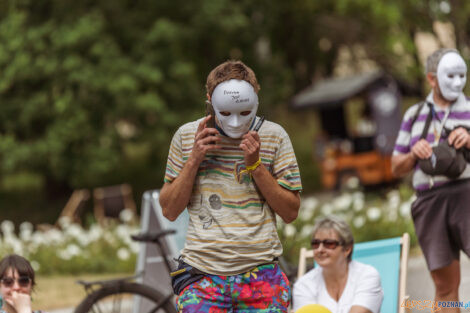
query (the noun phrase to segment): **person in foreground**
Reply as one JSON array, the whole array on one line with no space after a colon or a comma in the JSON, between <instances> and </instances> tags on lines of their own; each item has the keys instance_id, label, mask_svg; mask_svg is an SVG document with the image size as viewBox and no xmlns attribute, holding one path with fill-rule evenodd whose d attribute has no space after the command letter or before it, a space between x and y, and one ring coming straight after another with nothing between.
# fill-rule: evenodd
<instances>
[{"instance_id":1,"label":"person in foreground","mask_svg":"<svg viewBox=\"0 0 470 313\"><path fill-rule=\"evenodd\" d=\"M177 304L180 312L286 312L289 304L290 290L288 280L277 264L277 259L282 253L282 247L276 231L276 218L281 218L288 224L299 215L301 184L299 170L290 139L284 129L276 123L266 121L261 125L257 115L259 86L253 71L241 61L227 61L214 68L208 75L206 84L207 100L213 107L216 116L208 116L181 126L173 137L169 153L164 182L159 198L164 217L174 221L186 208L189 214L189 223L185 245L180 258L179 270L172 273L174 293L178 296ZM208 122L215 117L215 125L210 128Z\"/></svg>"},{"instance_id":2,"label":"person in foreground","mask_svg":"<svg viewBox=\"0 0 470 313\"><path fill-rule=\"evenodd\" d=\"M464 158L462 154L470 149L470 136L467 130L470 125L470 103L462 92L466 82L467 67L465 62L457 51L452 49L439 49L428 57L426 67L426 77L431 89L425 101L410 107L405 113L397 139L392 159L392 171L397 176L403 176L413 171L413 186L416 191L417 198L412 205L411 212L417 236L435 286L435 301L458 301L460 278L460 249L470 256L470 212L469 208L470 196L470 167L468 163L468 155ZM442 312L450 313L460 312L460 308L444 308ZM455 157L443 158L441 151Z\"/></svg>"},{"instance_id":3,"label":"person in foreground","mask_svg":"<svg viewBox=\"0 0 470 313\"><path fill-rule=\"evenodd\" d=\"M31 303L31 294L35 285L35 273L28 260L18 255L13 254L5 257L0 261L0 296L2 304L0 308L0 313L33 313ZM42 311L34 311L34 313L39 313Z\"/></svg>"},{"instance_id":4,"label":"person in foreground","mask_svg":"<svg viewBox=\"0 0 470 313\"><path fill-rule=\"evenodd\" d=\"M320 304L327 308L333 313L378 313L383 300L383 292L378 271L372 266L351 260L354 241L351 229L345 221L333 216L319 219L314 226L311 244L314 251L314 259L319 266L309 271L294 284L293 293L293 306L294 312L307 304Z\"/></svg>"}]
</instances>

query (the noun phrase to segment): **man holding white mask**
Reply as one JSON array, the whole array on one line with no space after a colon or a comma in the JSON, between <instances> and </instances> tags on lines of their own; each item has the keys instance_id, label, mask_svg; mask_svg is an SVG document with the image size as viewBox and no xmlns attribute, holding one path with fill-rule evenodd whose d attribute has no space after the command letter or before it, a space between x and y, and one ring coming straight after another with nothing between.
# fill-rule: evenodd
<instances>
[{"instance_id":1,"label":"man holding white mask","mask_svg":"<svg viewBox=\"0 0 470 313\"><path fill-rule=\"evenodd\" d=\"M426 67L426 77L432 89L425 101L409 108L405 113L392 158L392 171L397 176L402 176L414 170L413 185L418 197L411 207L416 233L436 288L435 301L457 301L460 278L460 268L459 257L461 249L470 257L470 211L468 207L470 202L470 166L464 158L458 171L442 170L445 165L448 169L455 164L458 152L470 148L470 136L468 130L470 126L470 104L462 92L466 82L467 66L457 50L450 49L439 49L428 57ZM443 308L442 312L461 312L458 308ZM437 151L439 150L454 156L454 160Z\"/></svg>"},{"instance_id":2,"label":"man holding white mask","mask_svg":"<svg viewBox=\"0 0 470 313\"><path fill-rule=\"evenodd\" d=\"M181 126L174 136L170 147L164 185L160 194L160 202L164 216L171 220L175 220L186 207L190 216L185 246L181 253L179 270L173 273L173 288L178 298L179 312L286 312L289 302L290 288L286 277L277 264L277 258L283 253L276 229L276 218L281 218L288 224L297 217L300 201L301 184L299 170L290 139L282 127L270 121L264 122L259 130L255 130L261 119L257 116L259 87L254 72L240 61L227 61L214 68L208 76L206 86L208 101L212 104L215 115L215 128L207 127L212 115Z\"/></svg>"}]
</instances>

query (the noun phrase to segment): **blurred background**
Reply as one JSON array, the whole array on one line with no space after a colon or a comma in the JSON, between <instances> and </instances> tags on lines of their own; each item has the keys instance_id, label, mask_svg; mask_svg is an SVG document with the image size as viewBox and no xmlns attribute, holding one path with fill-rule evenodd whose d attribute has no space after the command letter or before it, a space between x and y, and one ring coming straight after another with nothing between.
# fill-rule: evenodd
<instances>
[{"instance_id":1,"label":"blurred background","mask_svg":"<svg viewBox=\"0 0 470 313\"><path fill-rule=\"evenodd\" d=\"M204 115L205 81L210 69L229 59L240 59L254 70L261 85L259 114L282 125L290 135L299 164L304 188L301 215L293 225L279 225L280 235L295 263L299 244L306 244L313 218L329 213L343 214L353 226L357 241L395 236L407 230L416 244L408 210L414 196L407 180L398 181L389 174L389 157L402 116L407 107L423 98L427 92L423 63L428 54L438 47L458 48L466 61L470 56L470 2L461 0L294 0L290 1L204 0L92 0L0 0L0 218L3 234L25 232L23 242L32 242L36 231L78 223L82 228L69 231L70 242L60 242L60 233L36 242L36 251L21 248L30 255L37 253L40 242L56 238L64 250L72 242L79 249L103 235L95 227L106 205L116 201L131 214L138 215L143 191L161 188L171 138L178 126ZM61 253L48 251L37 257L37 268L51 274L61 261L80 256L80 250L72 249L49 268L44 260ZM115 271L133 271L132 248L126 247L124 240L114 248L120 250L124 265ZM133 220L119 209L114 214L127 224ZM82 260L65 272L80 272L86 262ZM70 220L58 223L59 216L71 211ZM98 272L108 267L103 263L88 270ZM124 238L127 232L121 226L115 238ZM81 231L91 236L84 242L74 239L84 235ZM20 249L18 242L6 250Z\"/></svg>"}]
</instances>

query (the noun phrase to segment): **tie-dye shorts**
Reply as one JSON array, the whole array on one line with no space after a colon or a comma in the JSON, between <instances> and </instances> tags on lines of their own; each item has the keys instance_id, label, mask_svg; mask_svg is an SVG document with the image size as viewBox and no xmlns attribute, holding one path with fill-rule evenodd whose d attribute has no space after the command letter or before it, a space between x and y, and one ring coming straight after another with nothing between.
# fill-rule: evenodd
<instances>
[{"instance_id":1,"label":"tie-dye shorts","mask_svg":"<svg viewBox=\"0 0 470 313\"><path fill-rule=\"evenodd\" d=\"M187 286L178 297L177 304L179 312L186 313L202 312L215 313L229 313L233 312L246 313L269 313L288 312L288 307L290 299L290 289L288 280L277 264L269 264L257 267L249 272L243 274L228 276L208 275L196 282Z\"/></svg>"}]
</instances>

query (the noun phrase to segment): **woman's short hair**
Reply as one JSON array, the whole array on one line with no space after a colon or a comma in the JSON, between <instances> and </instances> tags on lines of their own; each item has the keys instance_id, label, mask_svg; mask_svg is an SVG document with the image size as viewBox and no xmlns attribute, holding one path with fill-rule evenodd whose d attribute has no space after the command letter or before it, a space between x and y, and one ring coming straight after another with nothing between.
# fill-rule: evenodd
<instances>
[{"instance_id":1,"label":"woman's short hair","mask_svg":"<svg viewBox=\"0 0 470 313\"><path fill-rule=\"evenodd\" d=\"M33 286L34 287L36 283L35 280L35 273L29 261L23 257L15 254L11 254L4 257L0 262L0 280L6 276L9 269L16 270L18 271L19 276L26 276L30 278Z\"/></svg>"},{"instance_id":2,"label":"woman's short hair","mask_svg":"<svg viewBox=\"0 0 470 313\"><path fill-rule=\"evenodd\" d=\"M338 217L334 216L327 216L317 220L314 225L312 233L312 239L319 230L334 230L337 234L342 244L345 248L351 246L351 251L348 256L348 261L351 261L353 249L354 241L352 231L349 225L342 219Z\"/></svg>"}]
</instances>

